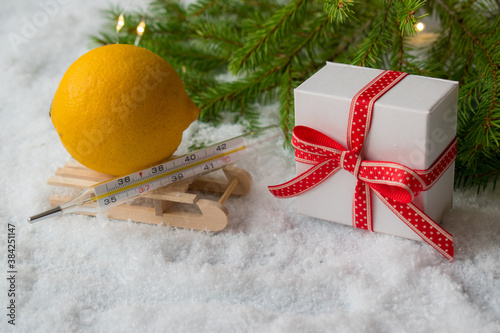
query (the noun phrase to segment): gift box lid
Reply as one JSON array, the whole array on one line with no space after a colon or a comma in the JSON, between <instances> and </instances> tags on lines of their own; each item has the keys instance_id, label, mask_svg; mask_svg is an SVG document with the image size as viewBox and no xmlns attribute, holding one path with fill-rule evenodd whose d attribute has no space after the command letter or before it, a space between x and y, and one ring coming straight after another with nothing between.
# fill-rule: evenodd
<instances>
[{"instance_id":1,"label":"gift box lid","mask_svg":"<svg viewBox=\"0 0 500 333\"><path fill-rule=\"evenodd\" d=\"M458 82L413 75L409 75L375 102L370 131L361 152L366 160L385 160L401 163L415 169L425 169L430 166L456 135L456 115L458 95ZM308 126L327 134L346 147L346 135L350 104L356 93L382 72L382 70L328 62L324 67L295 89L295 115L296 125Z\"/></svg>"},{"instance_id":2,"label":"gift box lid","mask_svg":"<svg viewBox=\"0 0 500 333\"><path fill-rule=\"evenodd\" d=\"M430 113L458 84L458 82L447 80L414 75L409 75L403 81L377 100L377 106L393 107L397 106L398 108L413 112ZM345 99L350 102L353 96L369 82L382 72L382 70L351 65L328 62L324 67L296 88L294 91L313 92L318 95L332 96L341 99Z\"/></svg>"}]
</instances>

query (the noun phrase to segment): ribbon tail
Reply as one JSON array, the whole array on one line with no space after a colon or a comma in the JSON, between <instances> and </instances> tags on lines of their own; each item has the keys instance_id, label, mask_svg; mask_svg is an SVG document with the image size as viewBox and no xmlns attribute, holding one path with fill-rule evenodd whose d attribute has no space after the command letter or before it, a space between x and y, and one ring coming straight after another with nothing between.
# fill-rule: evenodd
<instances>
[{"instance_id":1,"label":"ribbon tail","mask_svg":"<svg viewBox=\"0 0 500 333\"><path fill-rule=\"evenodd\" d=\"M352 219L353 223L353 227L368 230L373 232L372 214L371 193L370 187L365 183L358 179L355 191L353 201L353 212L352 210L353 217Z\"/></svg>"},{"instance_id":2,"label":"ribbon tail","mask_svg":"<svg viewBox=\"0 0 500 333\"><path fill-rule=\"evenodd\" d=\"M333 160L326 160L314 166L305 172L289 181L279 185L268 186L268 188L273 195L279 198L287 198L297 196L312 189L320 184L341 169Z\"/></svg>"},{"instance_id":3,"label":"ribbon tail","mask_svg":"<svg viewBox=\"0 0 500 333\"><path fill-rule=\"evenodd\" d=\"M426 242L450 261L453 262L454 253L453 238L451 234L450 234L412 203L401 203L382 195L377 191L372 189L375 193L385 205Z\"/></svg>"}]
</instances>

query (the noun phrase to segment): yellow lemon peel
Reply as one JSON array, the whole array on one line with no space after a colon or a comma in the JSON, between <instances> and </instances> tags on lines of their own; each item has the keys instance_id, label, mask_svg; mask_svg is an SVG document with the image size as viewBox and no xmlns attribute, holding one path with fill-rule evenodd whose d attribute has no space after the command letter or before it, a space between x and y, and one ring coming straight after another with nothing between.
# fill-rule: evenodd
<instances>
[{"instance_id":1,"label":"yellow lemon peel","mask_svg":"<svg viewBox=\"0 0 500 333\"><path fill-rule=\"evenodd\" d=\"M165 161L174 153L181 141L183 131L199 116L199 110L186 93L182 81L172 66L163 59L149 50L131 45L114 44L97 48L88 52L74 62L64 75L55 94L51 108L51 118L63 145L74 158L84 165L96 171L113 175L125 175Z\"/></svg>"}]
</instances>

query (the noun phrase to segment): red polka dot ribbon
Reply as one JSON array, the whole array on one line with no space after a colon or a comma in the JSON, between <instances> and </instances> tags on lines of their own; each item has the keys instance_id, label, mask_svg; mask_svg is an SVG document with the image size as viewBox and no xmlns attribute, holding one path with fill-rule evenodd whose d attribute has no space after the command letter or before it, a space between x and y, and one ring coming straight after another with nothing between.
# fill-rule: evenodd
<instances>
[{"instance_id":1,"label":"red polka dot ribbon","mask_svg":"<svg viewBox=\"0 0 500 333\"><path fill-rule=\"evenodd\" d=\"M373 231L371 207L371 192L375 193L383 203L419 236L452 262L454 252L452 236L442 228L411 202L421 192L430 189L452 164L456 156L457 142L455 138L428 170L413 170L398 163L383 161L364 161L360 154L365 139L369 132L374 102L404 78L408 74L394 71L384 71L356 94L351 103L347 135L348 150L325 134L305 126L295 126L293 133L292 144L296 148L295 155L296 161L313 165L310 169L293 179L280 185L268 186L274 196L281 198L297 196L319 185L341 169L348 171L358 179L353 200L352 214L354 227Z\"/></svg>"}]
</instances>

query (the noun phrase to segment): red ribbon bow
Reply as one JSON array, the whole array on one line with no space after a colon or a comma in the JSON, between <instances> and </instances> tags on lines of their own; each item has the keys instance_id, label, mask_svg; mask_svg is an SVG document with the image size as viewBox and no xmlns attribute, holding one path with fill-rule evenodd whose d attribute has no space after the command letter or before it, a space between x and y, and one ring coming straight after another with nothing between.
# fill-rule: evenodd
<instances>
[{"instance_id":1,"label":"red ribbon bow","mask_svg":"<svg viewBox=\"0 0 500 333\"><path fill-rule=\"evenodd\" d=\"M375 193L383 203L417 234L449 260L453 261L453 237L411 202L419 193L432 187L455 160L457 144L456 137L428 170L413 170L401 164L383 161L366 161L362 159L360 152L369 130L375 101L404 78L408 74L394 71L384 71L356 94L351 104L347 136L348 150L326 135L308 127L298 126L294 127L292 143L296 149L295 154L296 161L314 165L310 169L293 179L281 185L269 186L269 189L274 196L282 198L297 196L317 186L341 169L348 171L358 179L353 200L353 226L359 228L373 231L371 208L371 192Z\"/></svg>"}]
</instances>

